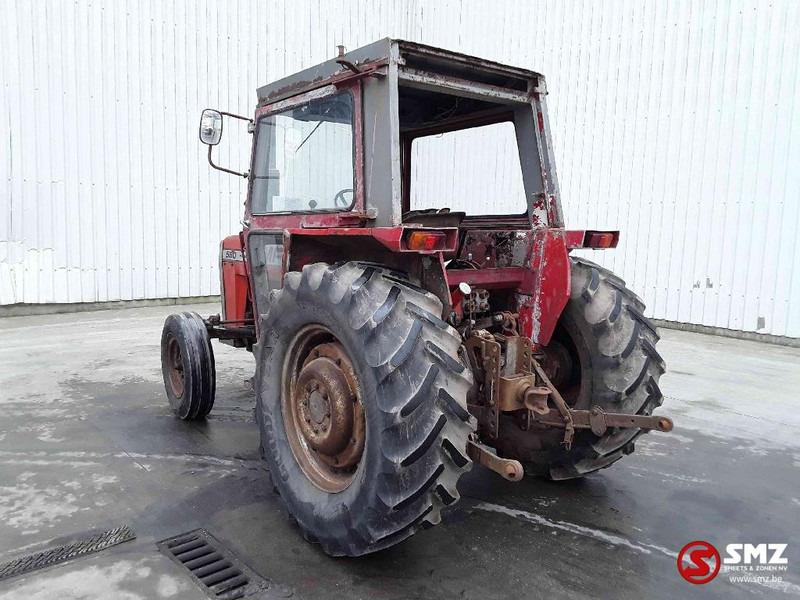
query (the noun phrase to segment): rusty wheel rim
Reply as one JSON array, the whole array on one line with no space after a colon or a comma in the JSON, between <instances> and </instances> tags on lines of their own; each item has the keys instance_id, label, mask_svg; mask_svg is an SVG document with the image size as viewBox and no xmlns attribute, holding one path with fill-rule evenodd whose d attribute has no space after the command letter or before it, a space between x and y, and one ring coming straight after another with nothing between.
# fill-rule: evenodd
<instances>
[{"instance_id":1,"label":"rusty wheel rim","mask_svg":"<svg viewBox=\"0 0 800 600\"><path fill-rule=\"evenodd\" d=\"M542 365L548 377L561 394L567 404L571 407L576 407L580 397L581 389L581 368L580 359L572 355L578 353L571 339L554 339L550 344L544 348L545 357Z\"/></svg>"},{"instance_id":2,"label":"rusty wheel rim","mask_svg":"<svg viewBox=\"0 0 800 600\"><path fill-rule=\"evenodd\" d=\"M545 349L544 370L555 387L561 389L570 377L573 369L573 362L570 354L567 348L559 341L553 340Z\"/></svg>"},{"instance_id":3,"label":"rusty wheel rim","mask_svg":"<svg viewBox=\"0 0 800 600\"><path fill-rule=\"evenodd\" d=\"M173 337L169 341L167 351L167 357L169 372L169 379L173 394L177 398L181 398L184 392L185 386L183 363L181 350L179 345L177 339Z\"/></svg>"},{"instance_id":4,"label":"rusty wheel rim","mask_svg":"<svg viewBox=\"0 0 800 600\"><path fill-rule=\"evenodd\" d=\"M326 327L319 325L312 325L301 329L290 343L284 366L281 404L283 423L291 449L300 467L311 482L323 491L335 493L346 489L354 479L363 454L366 436L363 406L353 365L346 351Z\"/></svg>"}]
</instances>

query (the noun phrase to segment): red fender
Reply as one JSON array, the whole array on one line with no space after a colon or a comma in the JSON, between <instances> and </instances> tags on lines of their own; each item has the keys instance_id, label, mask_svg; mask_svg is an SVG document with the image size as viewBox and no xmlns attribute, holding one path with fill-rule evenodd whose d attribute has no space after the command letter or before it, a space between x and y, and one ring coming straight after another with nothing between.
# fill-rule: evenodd
<instances>
[{"instance_id":1,"label":"red fender","mask_svg":"<svg viewBox=\"0 0 800 600\"><path fill-rule=\"evenodd\" d=\"M517 293L520 333L539 345L547 345L552 336L559 318L569 299L571 279L571 264L569 259L567 237L568 232L562 229L539 229L534 232L528 263L529 268L533 270L535 274L529 294Z\"/></svg>"}]
</instances>

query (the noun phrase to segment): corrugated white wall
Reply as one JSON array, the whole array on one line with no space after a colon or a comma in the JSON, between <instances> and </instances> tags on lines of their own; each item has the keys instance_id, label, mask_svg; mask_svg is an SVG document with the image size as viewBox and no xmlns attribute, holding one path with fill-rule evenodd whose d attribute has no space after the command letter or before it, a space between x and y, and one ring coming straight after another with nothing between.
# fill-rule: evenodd
<instances>
[{"instance_id":1,"label":"corrugated white wall","mask_svg":"<svg viewBox=\"0 0 800 600\"><path fill-rule=\"evenodd\" d=\"M625 278L644 297L650 314L659 318L795 337L800 336L800 149L800 1L544 2L430 1L237 1L144 0L123 2L0 0L0 304L68 302L206 295L218 293L217 247L220 237L238 230L245 182L210 169L196 134L200 109L210 106L250 114L258 85L332 57L339 42L351 49L388 35L428 43L538 70L548 75L549 101L565 214L571 227L621 228L621 247L593 255ZM245 167L250 137L230 122L217 156L222 165Z\"/></svg>"}]
</instances>

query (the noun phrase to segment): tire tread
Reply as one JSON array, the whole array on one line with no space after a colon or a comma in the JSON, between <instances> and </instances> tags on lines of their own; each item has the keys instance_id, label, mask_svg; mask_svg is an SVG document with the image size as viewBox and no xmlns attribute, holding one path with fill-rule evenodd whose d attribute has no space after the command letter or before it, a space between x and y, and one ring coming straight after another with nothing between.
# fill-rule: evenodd
<instances>
[{"instance_id":1,"label":"tire tread","mask_svg":"<svg viewBox=\"0 0 800 600\"><path fill-rule=\"evenodd\" d=\"M380 432L378 469L363 485L372 486L360 506L340 505L341 519L348 527L321 526L312 506L301 506L290 499L291 483L275 444L270 442L265 422L272 418L262 406L260 393L257 408L265 449L281 499L297 520L303 534L313 537L326 553L333 555L360 555L393 545L413 534L416 530L440 522L441 509L459 499L455 481L472 466L465 454L467 438L475 429L475 421L456 398L464 398L472 383L472 373L457 359L462 340L456 331L436 316L442 312L438 298L408 281L403 274L369 263L344 263L334 270L324 263L306 265L300 273L286 273L282 290L275 291L270 309L259 321L260 332L278 331L287 311L337 305L329 314L339 313L342 324L363 339L363 358L353 356L354 362L372 371L377 389L365 410L377 410L384 425ZM256 347L258 390L274 385L268 366L276 358L269 353L270 335L262 335Z\"/></svg>"}]
</instances>

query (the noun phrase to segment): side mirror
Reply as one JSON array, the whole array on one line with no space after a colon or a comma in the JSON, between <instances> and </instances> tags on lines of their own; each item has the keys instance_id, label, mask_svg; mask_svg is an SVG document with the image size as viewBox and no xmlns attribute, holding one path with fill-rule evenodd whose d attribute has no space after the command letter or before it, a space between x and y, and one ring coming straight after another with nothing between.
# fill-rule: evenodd
<instances>
[{"instance_id":1,"label":"side mirror","mask_svg":"<svg viewBox=\"0 0 800 600\"><path fill-rule=\"evenodd\" d=\"M199 130L199 138L202 143L208 145L208 162L214 168L221 171L247 178L249 172L239 172L216 165L212 159L212 152L213 146L219 144L222 135L223 123L223 115L240 120L248 122L248 132L252 134L254 123L252 119L227 112L222 112L212 109L206 109L202 112Z\"/></svg>"},{"instance_id":2,"label":"side mirror","mask_svg":"<svg viewBox=\"0 0 800 600\"><path fill-rule=\"evenodd\" d=\"M205 144L211 146L219 144L222 135L223 123L223 118L221 112L211 109L206 109L202 112L199 130L200 141Z\"/></svg>"}]
</instances>

